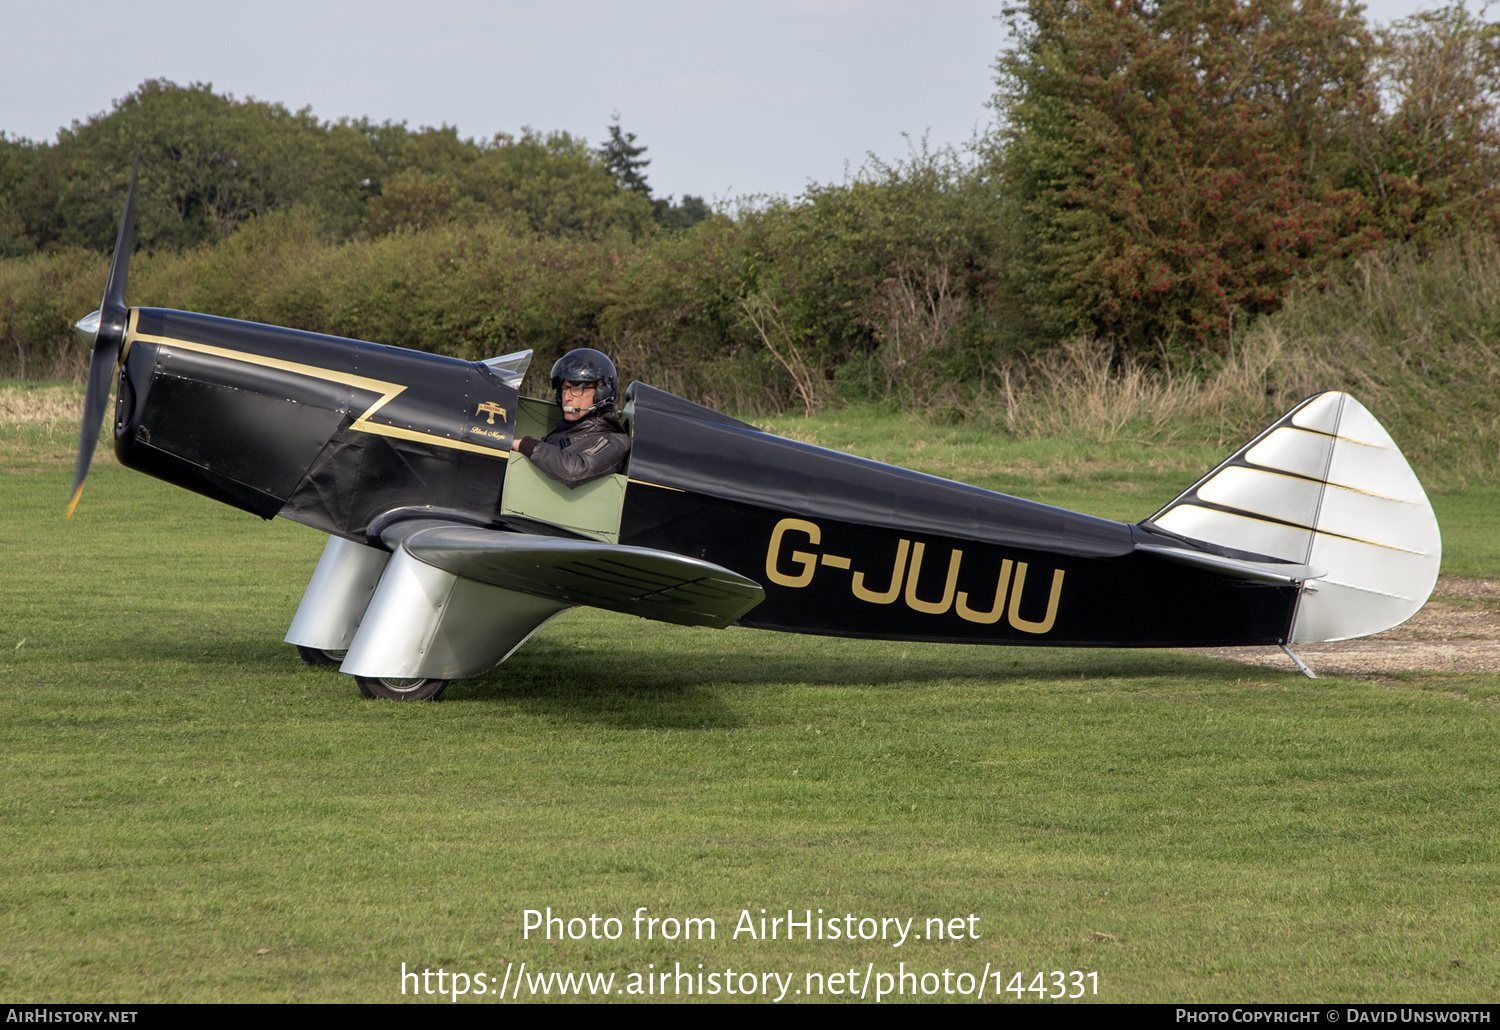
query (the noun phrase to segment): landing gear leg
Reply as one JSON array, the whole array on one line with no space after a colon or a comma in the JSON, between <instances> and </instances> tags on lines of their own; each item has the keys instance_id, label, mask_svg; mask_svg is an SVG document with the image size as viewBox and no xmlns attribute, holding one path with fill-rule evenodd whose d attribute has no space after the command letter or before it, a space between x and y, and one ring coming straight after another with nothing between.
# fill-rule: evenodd
<instances>
[{"instance_id":1,"label":"landing gear leg","mask_svg":"<svg viewBox=\"0 0 1500 1030\"><path fill-rule=\"evenodd\" d=\"M1281 648L1294 662L1298 668L1307 678L1314 679L1318 678L1315 672L1294 652L1286 644L1282 644Z\"/></svg>"}]
</instances>

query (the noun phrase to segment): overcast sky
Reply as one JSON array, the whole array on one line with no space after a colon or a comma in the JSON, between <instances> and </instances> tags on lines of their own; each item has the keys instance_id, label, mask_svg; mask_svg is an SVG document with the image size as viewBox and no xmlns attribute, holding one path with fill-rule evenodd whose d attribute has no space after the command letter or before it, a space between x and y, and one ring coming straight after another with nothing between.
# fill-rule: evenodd
<instances>
[{"instance_id":1,"label":"overcast sky","mask_svg":"<svg viewBox=\"0 0 1500 1030\"><path fill-rule=\"evenodd\" d=\"M648 150L648 178L657 195L695 193L712 201L753 194L798 195L808 184L840 181L872 152L889 160L908 153L903 135L961 146L988 124L993 60L1007 39L997 15L1006 0L636 0L633 4L603 0L257 0L235 4L173 1L0 0L6 59L0 63L0 129L13 137L49 140L70 122L105 110L148 78L211 83L217 91L311 109L323 120L355 117L457 126L463 136L484 137L529 127L566 130L598 144L613 112ZM1430 0L1374 0L1367 16L1386 21L1437 5Z\"/></svg>"}]
</instances>

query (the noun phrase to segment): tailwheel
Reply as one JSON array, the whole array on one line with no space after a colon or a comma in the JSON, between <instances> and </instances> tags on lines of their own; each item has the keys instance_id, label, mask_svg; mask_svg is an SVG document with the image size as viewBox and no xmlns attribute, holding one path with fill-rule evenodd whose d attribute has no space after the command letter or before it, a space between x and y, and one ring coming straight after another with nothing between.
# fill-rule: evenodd
<instances>
[{"instance_id":1,"label":"tailwheel","mask_svg":"<svg viewBox=\"0 0 1500 1030\"><path fill-rule=\"evenodd\" d=\"M321 649L295 644L298 654L307 665L315 667L339 667L348 651L340 649Z\"/></svg>"},{"instance_id":2,"label":"tailwheel","mask_svg":"<svg viewBox=\"0 0 1500 1030\"><path fill-rule=\"evenodd\" d=\"M446 679L424 678L379 678L355 676L356 682L362 694L368 698L401 701L437 701L450 682Z\"/></svg>"}]
</instances>

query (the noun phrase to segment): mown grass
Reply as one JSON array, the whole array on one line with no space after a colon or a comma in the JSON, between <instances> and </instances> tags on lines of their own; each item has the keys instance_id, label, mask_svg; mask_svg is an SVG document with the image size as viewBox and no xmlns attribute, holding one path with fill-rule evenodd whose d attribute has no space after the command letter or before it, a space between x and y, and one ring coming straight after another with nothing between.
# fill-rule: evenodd
<instances>
[{"instance_id":1,"label":"mown grass","mask_svg":"<svg viewBox=\"0 0 1500 1030\"><path fill-rule=\"evenodd\" d=\"M1431 673L1382 682L1302 677L1167 652L944 647L679 628L582 610L553 621L499 671L453 686L440 705L365 702L342 675L305 668L281 639L323 539L285 521L263 522L106 463L95 468L76 519L62 521L72 462L47 456L62 425L27 436L1 428L0 676L8 718L0 726L0 993L12 1000L399 1000L401 965L500 974L523 959L535 970L645 971L649 965L791 973L910 969L1097 970L1101 1000L1494 1000L1499 979L1492 941L1500 887L1500 676ZM904 463L1116 517L1142 518L1217 459L1193 448L1005 441L855 411L789 426L797 434ZM756 942L728 938L742 909L913 917L978 915L976 941ZM564 914L714 916L715 942L523 940L522 910L549 907ZM1475 570L1494 575L1492 499L1448 494Z\"/></svg>"}]
</instances>

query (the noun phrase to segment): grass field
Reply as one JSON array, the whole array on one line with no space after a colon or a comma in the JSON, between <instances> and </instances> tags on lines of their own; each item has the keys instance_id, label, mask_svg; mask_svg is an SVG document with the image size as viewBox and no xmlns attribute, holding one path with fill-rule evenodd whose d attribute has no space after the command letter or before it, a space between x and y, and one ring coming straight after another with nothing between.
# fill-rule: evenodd
<instances>
[{"instance_id":1,"label":"grass field","mask_svg":"<svg viewBox=\"0 0 1500 1030\"><path fill-rule=\"evenodd\" d=\"M0 428L0 554L0 741L0 996L11 1001L401 1001L401 965L498 979L524 961L532 973L614 973L617 990L660 970L789 976L786 1000L805 1000L809 973L857 993L867 973L992 973L985 999L1040 972L1097 972L1084 997L1108 1001L1497 1001L1500 979L1493 941L1500 902L1500 676L1432 673L1378 681L1316 680L1170 652L943 647L678 628L581 610L554 620L499 671L455 685L435 706L366 702L342 675L306 668L281 640L324 539L298 525L258 520L106 463L96 465L76 519L62 521L72 467L66 427ZM1223 455L1193 446L1000 441L859 412L777 423L793 435L1111 517L1141 519ZM732 935L741 914L791 910L906 920L922 940L758 940ZM1451 574L1500 576L1494 489L1435 495ZM622 919L620 940L524 939L523 911L550 907L556 915ZM631 916L642 905L651 917L714 917L716 940L635 940ZM964 940L927 940L928 917L963 918Z\"/></svg>"}]
</instances>

